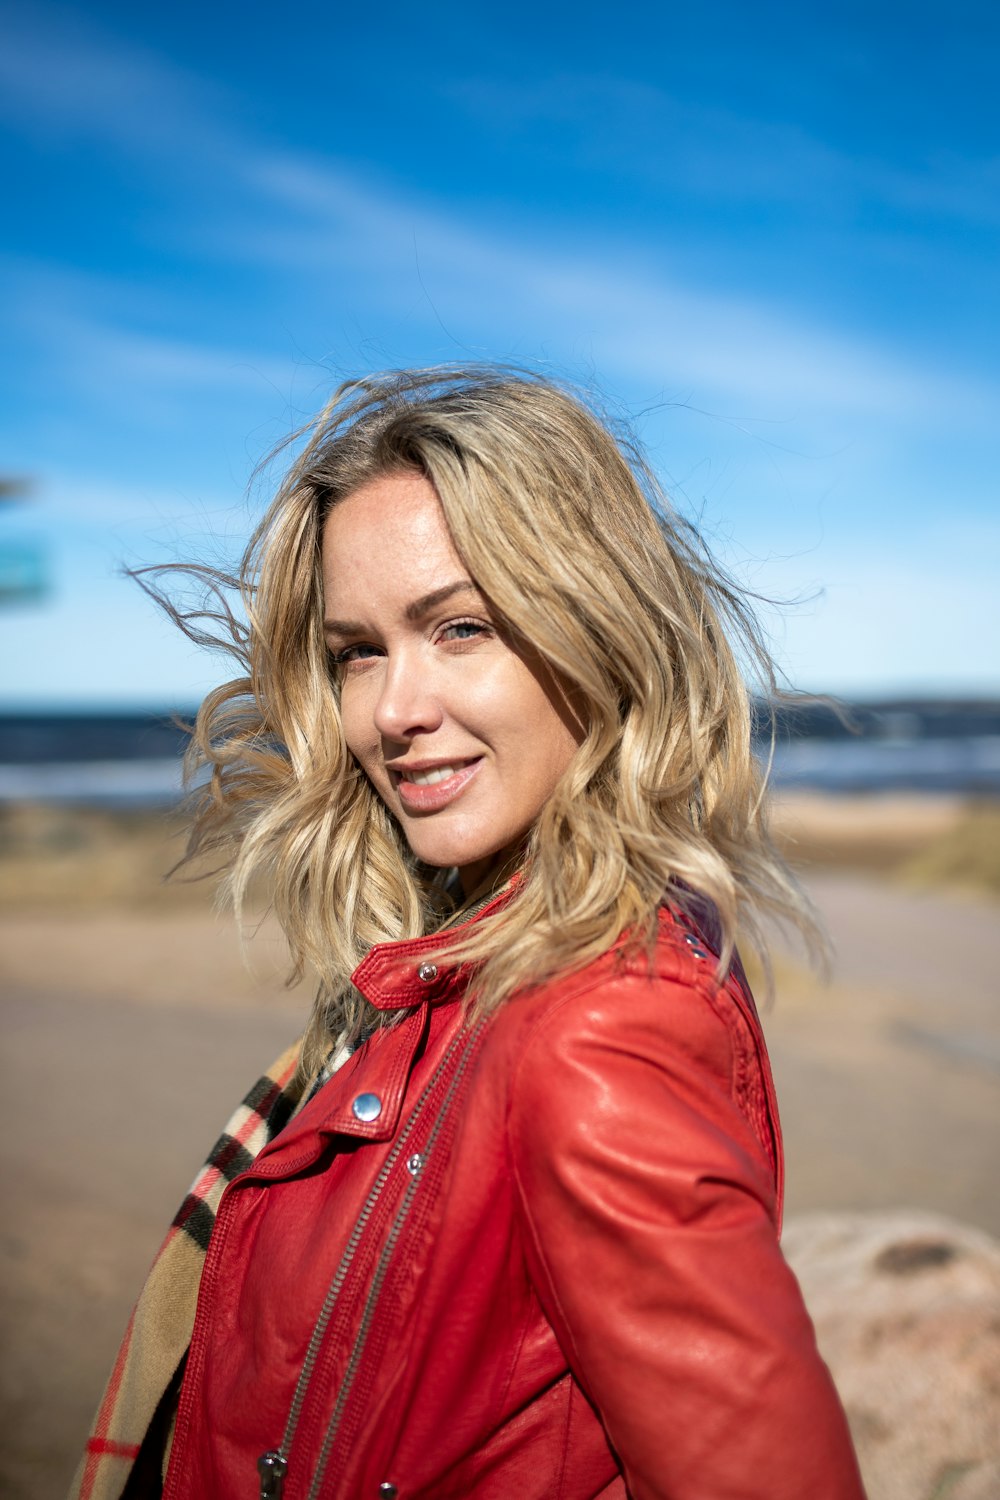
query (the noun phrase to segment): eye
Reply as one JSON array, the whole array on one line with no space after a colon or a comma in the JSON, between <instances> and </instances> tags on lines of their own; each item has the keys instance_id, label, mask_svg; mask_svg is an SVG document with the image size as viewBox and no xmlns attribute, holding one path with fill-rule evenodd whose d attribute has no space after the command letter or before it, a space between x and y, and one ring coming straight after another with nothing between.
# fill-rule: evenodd
<instances>
[{"instance_id":1,"label":"eye","mask_svg":"<svg viewBox=\"0 0 1000 1500\"><path fill-rule=\"evenodd\" d=\"M439 631L438 640L447 643L452 642L461 643L492 634L491 627L484 622L470 619L449 622Z\"/></svg>"},{"instance_id":2,"label":"eye","mask_svg":"<svg viewBox=\"0 0 1000 1500\"><path fill-rule=\"evenodd\" d=\"M344 648L339 651L330 650L330 658L333 665L342 670L362 665L366 662L381 655L380 649L371 645L361 643Z\"/></svg>"}]
</instances>

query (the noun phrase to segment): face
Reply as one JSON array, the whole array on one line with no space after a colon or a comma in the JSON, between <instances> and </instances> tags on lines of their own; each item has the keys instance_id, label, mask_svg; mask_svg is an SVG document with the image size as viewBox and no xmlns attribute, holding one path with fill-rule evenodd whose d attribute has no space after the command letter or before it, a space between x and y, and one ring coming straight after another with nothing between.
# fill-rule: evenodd
<instances>
[{"instance_id":1,"label":"face","mask_svg":"<svg viewBox=\"0 0 1000 1500\"><path fill-rule=\"evenodd\" d=\"M431 866L459 868L467 895L516 852L583 737L557 686L538 659L511 644L455 552L435 490L423 476L391 474L368 483L332 507L323 535L324 610L327 639L340 681L342 719L348 747L399 824L414 854Z\"/></svg>"}]
</instances>

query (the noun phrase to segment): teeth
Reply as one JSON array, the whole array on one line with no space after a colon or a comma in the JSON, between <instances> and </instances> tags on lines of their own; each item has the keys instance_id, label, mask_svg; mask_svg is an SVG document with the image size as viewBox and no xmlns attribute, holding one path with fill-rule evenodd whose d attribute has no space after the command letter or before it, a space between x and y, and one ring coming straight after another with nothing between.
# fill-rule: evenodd
<instances>
[{"instance_id":1,"label":"teeth","mask_svg":"<svg viewBox=\"0 0 1000 1500\"><path fill-rule=\"evenodd\" d=\"M444 780L456 774L462 769L462 765L454 766L448 765L434 768L426 771L402 772L403 779L417 785L430 785Z\"/></svg>"}]
</instances>

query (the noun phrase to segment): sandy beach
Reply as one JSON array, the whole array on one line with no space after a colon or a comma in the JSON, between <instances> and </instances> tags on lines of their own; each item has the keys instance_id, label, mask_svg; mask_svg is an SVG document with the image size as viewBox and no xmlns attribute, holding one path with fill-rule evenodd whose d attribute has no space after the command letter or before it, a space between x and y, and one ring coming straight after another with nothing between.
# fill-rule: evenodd
<instances>
[{"instance_id":1,"label":"sandy beach","mask_svg":"<svg viewBox=\"0 0 1000 1500\"><path fill-rule=\"evenodd\" d=\"M283 989L281 938L266 919L248 947L254 970L248 975L231 917L214 915L204 887L162 891L157 881L176 847L163 820L129 825L87 814L73 829L66 813L7 819L0 849L0 985L3 997L4 1093L16 1129L5 1131L1 1150L9 1211L0 1240L4 1288L0 1396L8 1445L4 1494L12 1500L48 1500L63 1493L128 1312L168 1220L235 1100L303 1024L310 998L307 987ZM809 890L827 923L836 952L832 980L822 986L794 956L778 960L776 1001L765 1016L787 1137L789 1217L816 1209L935 1209L1000 1235L995 1166L1000 1135L1000 1018L995 977L1000 950L1000 906L994 894L908 879L916 859L951 838L964 810L955 799L832 799L800 797L779 808L778 831L800 861Z\"/></svg>"}]
</instances>

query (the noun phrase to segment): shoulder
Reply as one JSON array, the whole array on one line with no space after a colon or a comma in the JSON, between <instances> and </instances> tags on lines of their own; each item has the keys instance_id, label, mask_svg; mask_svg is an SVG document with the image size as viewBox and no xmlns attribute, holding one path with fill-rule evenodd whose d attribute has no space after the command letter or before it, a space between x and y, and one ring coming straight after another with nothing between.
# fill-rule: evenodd
<instances>
[{"instance_id":1,"label":"shoulder","mask_svg":"<svg viewBox=\"0 0 1000 1500\"><path fill-rule=\"evenodd\" d=\"M780 1168L780 1137L764 1043L748 989L732 975L721 985L716 978L716 959L696 933L665 914L651 950L613 949L582 969L550 981L501 1012L493 1039L501 1056L494 1056L506 1077L508 1136L515 1169L538 1154L589 1154L600 1137L609 1162L626 1143L633 1153L639 1136L650 1139L652 1161L665 1169L672 1151L705 1164L743 1158L739 1176L764 1174L772 1190Z\"/></svg>"},{"instance_id":2,"label":"shoulder","mask_svg":"<svg viewBox=\"0 0 1000 1500\"><path fill-rule=\"evenodd\" d=\"M656 1059L668 1070L674 1062L697 1061L724 1086L735 1085L749 1053L756 1052L759 1031L749 990L732 975L720 985L716 976L716 958L695 930L666 911L661 914L654 944L634 948L623 942L581 968L544 982L529 994L515 999L497 1018L498 1041L508 1032L515 1053L514 1070L521 1086L572 1050L603 1052Z\"/></svg>"}]
</instances>

